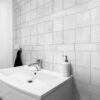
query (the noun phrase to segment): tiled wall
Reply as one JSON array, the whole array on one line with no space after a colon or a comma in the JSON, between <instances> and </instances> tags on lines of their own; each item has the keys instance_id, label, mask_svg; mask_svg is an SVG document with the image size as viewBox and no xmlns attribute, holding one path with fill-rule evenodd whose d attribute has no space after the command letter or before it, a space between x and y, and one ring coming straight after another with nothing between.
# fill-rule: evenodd
<instances>
[{"instance_id":1,"label":"tiled wall","mask_svg":"<svg viewBox=\"0 0 100 100\"><path fill-rule=\"evenodd\" d=\"M100 100L100 47L100 0L13 0L14 26L14 42L15 44L19 44L23 49L23 60L24 64L31 62L35 58L40 58L43 60L44 68L47 69L59 72L61 72L62 63L64 59L64 56L67 55L70 62L71 62L72 66L74 80L73 85L74 93L73 100Z\"/></svg>"}]
</instances>

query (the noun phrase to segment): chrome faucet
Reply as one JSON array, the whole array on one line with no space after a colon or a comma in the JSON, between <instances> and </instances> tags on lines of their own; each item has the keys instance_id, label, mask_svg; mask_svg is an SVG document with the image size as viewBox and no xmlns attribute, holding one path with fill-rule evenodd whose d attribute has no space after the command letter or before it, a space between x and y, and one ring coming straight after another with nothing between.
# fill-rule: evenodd
<instances>
[{"instance_id":1,"label":"chrome faucet","mask_svg":"<svg viewBox=\"0 0 100 100\"><path fill-rule=\"evenodd\" d=\"M40 71L42 68L42 60L41 59L37 59L35 63L32 63L27 66L33 67L31 66L35 65L33 66L38 70L36 71Z\"/></svg>"}]
</instances>

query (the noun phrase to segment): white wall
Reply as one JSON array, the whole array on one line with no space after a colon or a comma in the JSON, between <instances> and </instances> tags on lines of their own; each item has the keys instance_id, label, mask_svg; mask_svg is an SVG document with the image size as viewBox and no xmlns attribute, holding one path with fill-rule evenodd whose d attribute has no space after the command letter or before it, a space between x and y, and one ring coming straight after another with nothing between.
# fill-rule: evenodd
<instances>
[{"instance_id":1,"label":"white wall","mask_svg":"<svg viewBox=\"0 0 100 100\"><path fill-rule=\"evenodd\" d=\"M8 67L12 66L12 0L0 0L0 68Z\"/></svg>"}]
</instances>

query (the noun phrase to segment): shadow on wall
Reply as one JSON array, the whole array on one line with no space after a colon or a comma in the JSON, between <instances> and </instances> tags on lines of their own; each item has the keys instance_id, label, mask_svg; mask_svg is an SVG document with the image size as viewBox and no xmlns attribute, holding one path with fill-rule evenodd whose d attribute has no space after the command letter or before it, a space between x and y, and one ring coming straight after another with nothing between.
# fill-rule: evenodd
<instances>
[{"instance_id":1,"label":"shadow on wall","mask_svg":"<svg viewBox=\"0 0 100 100\"><path fill-rule=\"evenodd\" d=\"M74 71L72 67L72 63L71 66L70 71L71 75L73 75Z\"/></svg>"},{"instance_id":2,"label":"shadow on wall","mask_svg":"<svg viewBox=\"0 0 100 100\"><path fill-rule=\"evenodd\" d=\"M73 100L81 100L80 94L76 84L74 78L73 79L73 84L72 82L73 86L72 84L73 88L72 86L73 91L72 96L73 94Z\"/></svg>"},{"instance_id":3,"label":"shadow on wall","mask_svg":"<svg viewBox=\"0 0 100 100\"><path fill-rule=\"evenodd\" d=\"M71 100L81 100L80 94L76 84L73 76L72 87L72 89L73 93L72 91L73 99ZM71 75L75 74L74 73L74 71L72 65L71 66Z\"/></svg>"}]
</instances>

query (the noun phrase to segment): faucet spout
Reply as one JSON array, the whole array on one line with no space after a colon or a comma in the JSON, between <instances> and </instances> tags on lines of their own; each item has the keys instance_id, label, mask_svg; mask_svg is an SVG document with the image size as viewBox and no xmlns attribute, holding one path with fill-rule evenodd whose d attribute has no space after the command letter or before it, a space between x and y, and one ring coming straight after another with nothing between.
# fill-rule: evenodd
<instances>
[{"instance_id":1,"label":"faucet spout","mask_svg":"<svg viewBox=\"0 0 100 100\"><path fill-rule=\"evenodd\" d=\"M40 71L42 68L42 60L40 59L36 59L38 60L34 63L29 64L28 66L31 66L29 67L33 66L38 70L36 71Z\"/></svg>"}]
</instances>

